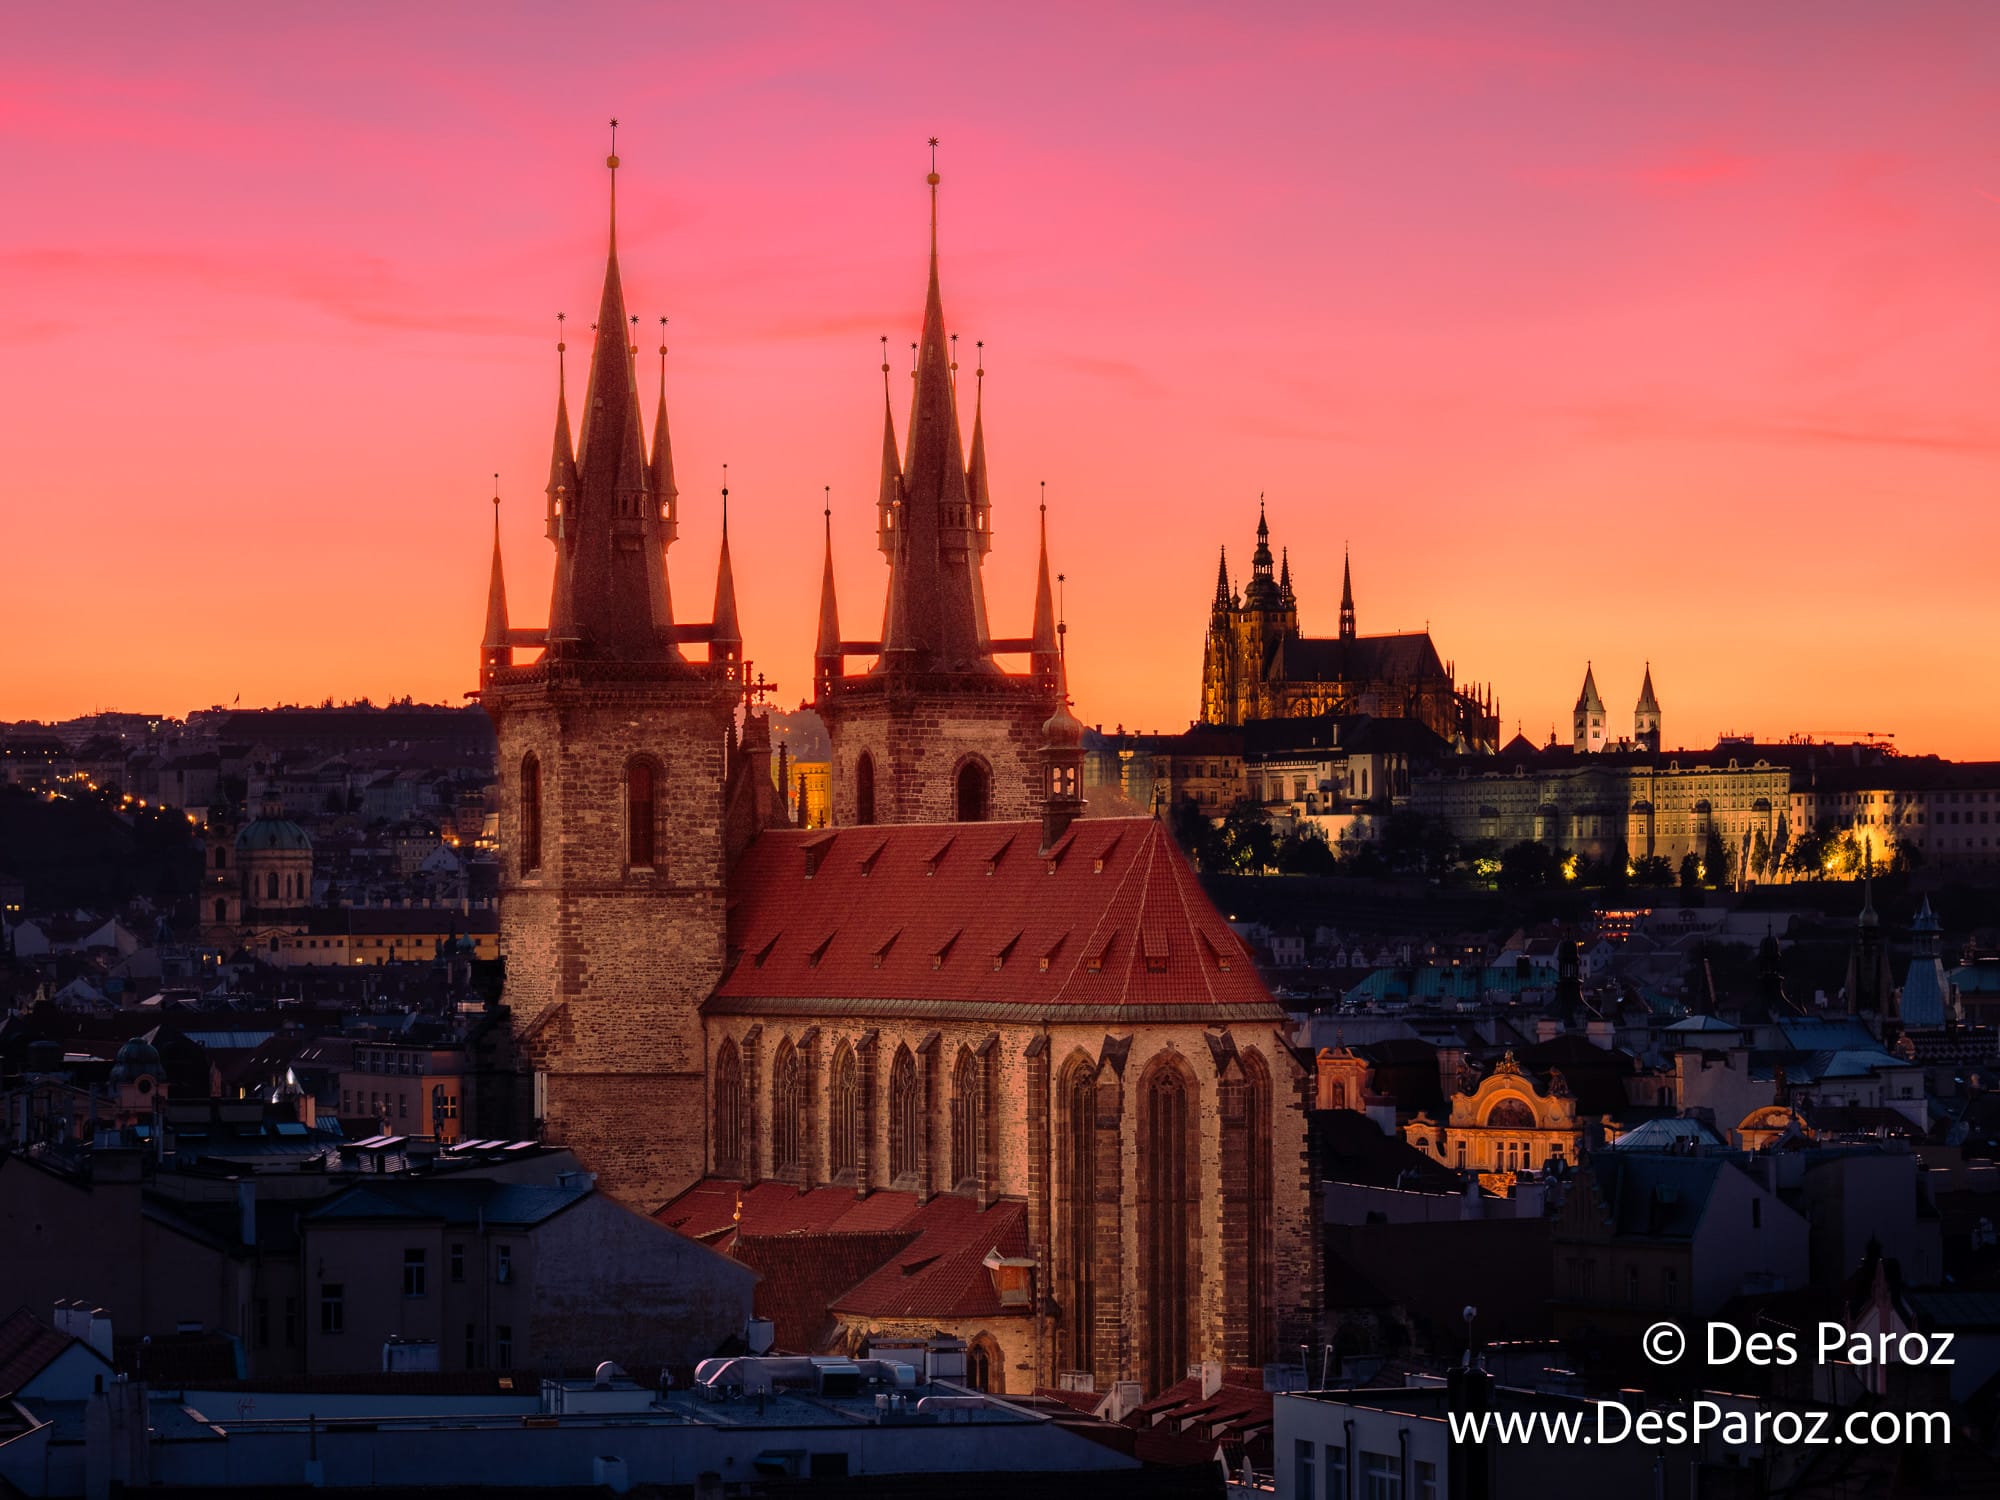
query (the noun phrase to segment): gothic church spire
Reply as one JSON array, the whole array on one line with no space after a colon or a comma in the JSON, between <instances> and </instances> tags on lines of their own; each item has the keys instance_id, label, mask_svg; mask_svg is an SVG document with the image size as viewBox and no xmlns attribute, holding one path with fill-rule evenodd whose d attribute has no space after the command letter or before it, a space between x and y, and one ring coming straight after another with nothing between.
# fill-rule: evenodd
<instances>
[{"instance_id":1,"label":"gothic church spire","mask_svg":"<svg viewBox=\"0 0 2000 1500\"><path fill-rule=\"evenodd\" d=\"M888 505L891 573L879 671L990 674L998 670L988 653L980 565L983 533L976 520L952 383L952 361L941 302L937 224L939 176L934 167L927 177L931 199L931 235L927 295L897 505ZM885 502L889 472L885 462Z\"/></svg>"}]
</instances>

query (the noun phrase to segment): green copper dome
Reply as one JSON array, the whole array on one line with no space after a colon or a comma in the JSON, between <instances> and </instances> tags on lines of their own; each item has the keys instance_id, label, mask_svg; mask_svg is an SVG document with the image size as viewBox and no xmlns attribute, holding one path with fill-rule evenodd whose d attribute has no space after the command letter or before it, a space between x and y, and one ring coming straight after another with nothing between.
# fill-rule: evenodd
<instances>
[{"instance_id":1,"label":"green copper dome","mask_svg":"<svg viewBox=\"0 0 2000 1500\"><path fill-rule=\"evenodd\" d=\"M283 816L281 802L275 797L267 795L263 801L259 816L241 829L235 840L235 847L240 852L283 850L310 851L312 847L310 836L300 827Z\"/></svg>"}]
</instances>

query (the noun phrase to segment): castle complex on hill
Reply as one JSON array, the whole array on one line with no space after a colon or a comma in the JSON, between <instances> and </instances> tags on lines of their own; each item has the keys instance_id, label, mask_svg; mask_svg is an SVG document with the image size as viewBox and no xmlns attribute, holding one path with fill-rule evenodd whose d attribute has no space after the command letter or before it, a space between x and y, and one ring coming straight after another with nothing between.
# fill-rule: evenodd
<instances>
[{"instance_id":1,"label":"castle complex on hill","mask_svg":"<svg viewBox=\"0 0 2000 1500\"><path fill-rule=\"evenodd\" d=\"M1333 717L1412 718L1461 753L1490 753L1498 748L1499 716L1489 689L1459 686L1452 666L1442 659L1428 631L1365 636L1358 633L1350 564L1345 563L1338 635L1329 639L1302 635L1288 554L1274 561L1267 522L1260 506L1250 581L1239 590L1232 587L1224 548L1205 641L1201 723L1233 727L1263 719Z\"/></svg>"}]
</instances>

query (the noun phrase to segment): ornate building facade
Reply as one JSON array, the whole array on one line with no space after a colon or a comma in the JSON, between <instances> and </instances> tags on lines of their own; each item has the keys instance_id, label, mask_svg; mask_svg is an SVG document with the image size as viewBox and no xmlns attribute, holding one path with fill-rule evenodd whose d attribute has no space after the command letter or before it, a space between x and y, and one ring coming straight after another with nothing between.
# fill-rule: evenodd
<instances>
[{"instance_id":1,"label":"ornate building facade","mask_svg":"<svg viewBox=\"0 0 2000 1500\"><path fill-rule=\"evenodd\" d=\"M899 458L887 416L879 529L891 572L880 640L841 639L829 550L816 661L818 706L832 737L832 828L792 827L771 774L769 720L748 703L725 525L712 622L676 623L665 580L676 505L663 395L647 455L613 234L583 424L574 449L561 393L547 503L556 579L546 628L511 625L496 538L479 694L499 733L505 1009L546 1136L575 1150L608 1190L646 1209L772 1185L880 1202L888 1219L942 1203L957 1254L975 1245L992 1297L969 1285L935 1308L866 1291L877 1277L827 1297L851 1337L907 1335L917 1320L964 1335L1000 1390L1050 1383L1064 1370L1163 1389L1199 1359L1258 1365L1313 1335L1319 1271L1303 1125L1308 1073L1282 1038L1284 1016L1161 825L1149 819L1084 819L1083 727L1069 710L1045 544L1030 636L990 636L978 568L993 535L981 419L964 457L938 279L933 172L931 268L906 451ZM998 654L1026 656L1026 673L1003 672ZM877 658L863 674L843 670L848 655Z\"/></svg>"},{"instance_id":2,"label":"ornate building facade","mask_svg":"<svg viewBox=\"0 0 2000 1500\"><path fill-rule=\"evenodd\" d=\"M1415 718L1451 746L1472 754L1498 749L1499 718L1489 690L1459 686L1451 665L1442 660L1428 631L1369 636L1358 634L1350 565L1344 565L1339 635L1330 639L1302 635L1288 556L1274 561L1267 521L1260 508L1251 578L1240 591L1232 588L1224 549L1204 647L1202 723L1233 726L1260 719L1329 715Z\"/></svg>"},{"instance_id":3,"label":"ornate building facade","mask_svg":"<svg viewBox=\"0 0 2000 1500\"><path fill-rule=\"evenodd\" d=\"M1523 1068L1510 1051L1482 1078L1466 1077L1450 1098L1448 1117L1436 1120L1421 1112L1401 1127L1406 1143L1459 1171L1506 1179L1522 1172L1574 1167L1581 1161L1587 1148L1603 1140L1603 1126L1580 1116L1577 1101L1560 1069L1552 1069L1542 1078Z\"/></svg>"},{"instance_id":4,"label":"ornate building facade","mask_svg":"<svg viewBox=\"0 0 2000 1500\"><path fill-rule=\"evenodd\" d=\"M284 815L281 799L267 790L257 817L237 828L229 815L212 809L206 830L206 864L201 921L203 942L226 948L248 945L276 954L287 937L304 929L313 900L313 850L310 835Z\"/></svg>"}]
</instances>

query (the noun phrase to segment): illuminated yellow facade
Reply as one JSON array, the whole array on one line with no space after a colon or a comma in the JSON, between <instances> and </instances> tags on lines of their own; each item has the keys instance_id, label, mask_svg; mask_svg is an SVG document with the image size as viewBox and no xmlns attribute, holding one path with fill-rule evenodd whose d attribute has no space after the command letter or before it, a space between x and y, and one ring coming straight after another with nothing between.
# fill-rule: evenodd
<instances>
[{"instance_id":1,"label":"illuminated yellow facade","mask_svg":"<svg viewBox=\"0 0 2000 1500\"><path fill-rule=\"evenodd\" d=\"M1688 854L1704 855L1711 833L1733 852L1761 831L1769 842L1789 805L1791 775L1786 767L1703 752L1656 756L1641 752L1578 756L1566 750L1504 754L1475 771L1469 766L1446 769L1414 782L1409 805L1447 825L1460 842L1490 841L1503 848L1522 842L1537 842L1594 860L1664 857L1676 863Z\"/></svg>"},{"instance_id":2,"label":"illuminated yellow facade","mask_svg":"<svg viewBox=\"0 0 2000 1500\"><path fill-rule=\"evenodd\" d=\"M1474 1086L1451 1095L1448 1120L1440 1122L1421 1112L1401 1129L1407 1143L1447 1166L1465 1172L1507 1175L1559 1165L1573 1166L1581 1160L1586 1128L1560 1070L1551 1070L1545 1083L1523 1069L1509 1052Z\"/></svg>"}]
</instances>

